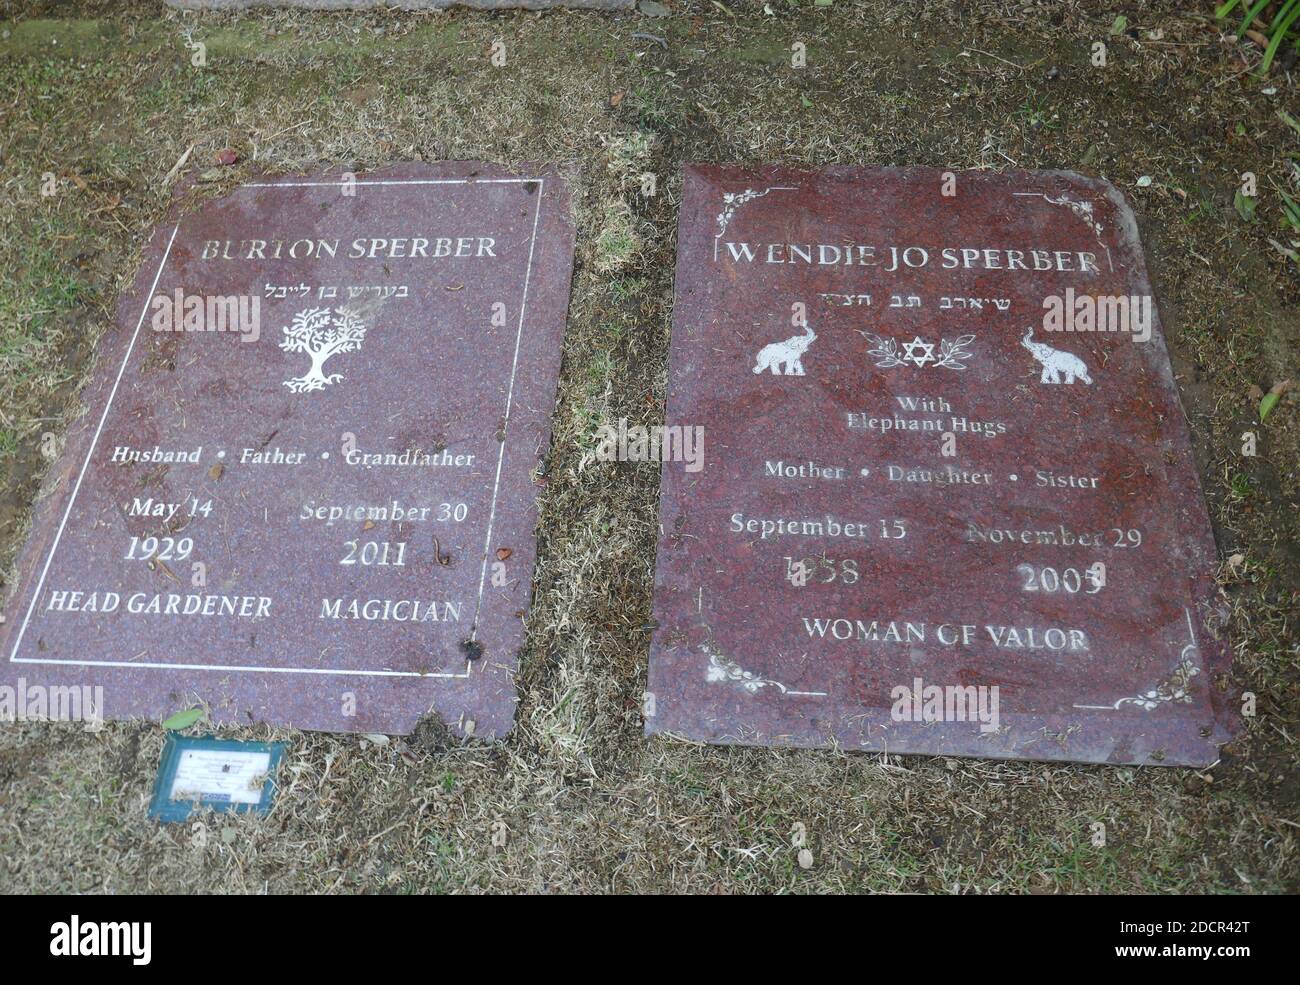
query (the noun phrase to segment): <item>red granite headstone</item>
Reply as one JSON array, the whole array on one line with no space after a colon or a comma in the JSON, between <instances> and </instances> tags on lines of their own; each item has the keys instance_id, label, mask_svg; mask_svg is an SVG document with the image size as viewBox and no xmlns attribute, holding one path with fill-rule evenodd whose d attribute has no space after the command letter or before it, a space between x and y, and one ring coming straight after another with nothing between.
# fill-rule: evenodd
<instances>
[{"instance_id":1,"label":"red granite headstone","mask_svg":"<svg viewBox=\"0 0 1300 985\"><path fill-rule=\"evenodd\" d=\"M703 468L665 462L646 728L713 742L842 747L900 752L1121 763L1208 764L1231 733L1235 706L1223 679L1230 663L1213 576L1215 549L1131 211L1110 184L1067 173L950 173L921 169L834 169L814 174L697 166L686 170L681 210L667 417L668 427L703 428Z\"/></svg>"},{"instance_id":2,"label":"red granite headstone","mask_svg":"<svg viewBox=\"0 0 1300 985\"><path fill-rule=\"evenodd\" d=\"M514 675L533 578L538 460L547 447L572 265L573 238L564 183L552 175L513 175L490 165L400 166L374 175L274 179L250 184L160 228L84 394L89 413L74 426L46 484L6 610L0 682L27 686L102 686L106 717L164 716L200 698L218 720L366 732L407 732L429 710L460 731L490 738L508 732L514 716Z\"/></svg>"}]
</instances>

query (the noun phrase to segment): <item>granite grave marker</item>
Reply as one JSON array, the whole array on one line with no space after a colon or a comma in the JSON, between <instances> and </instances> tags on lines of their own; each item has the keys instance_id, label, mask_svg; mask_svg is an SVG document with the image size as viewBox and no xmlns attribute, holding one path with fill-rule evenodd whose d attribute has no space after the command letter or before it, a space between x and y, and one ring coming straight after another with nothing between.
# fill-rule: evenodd
<instances>
[{"instance_id":1,"label":"granite grave marker","mask_svg":"<svg viewBox=\"0 0 1300 985\"><path fill-rule=\"evenodd\" d=\"M547 448L572 266L573 238L565 184L552 174L513 174L485 164L402 165L369 176L333 175L257 180L158 229L113 331L107 332L77 421L47 479L0 629L2 681L30 686L102 686L106 717L164 716L198 699L222 721L285 724L311 729L405 733L431 709L461 733L500 737L514 721L514 675L533 578L538 458Z\"/></svg>"},{"instance_id":2,"label":"granite grave marker","mask_svg":"<svg viewBox=\"0 0 1300 985\"><path fill-rule=\"evenodd\" d=\"M1209 764L1232 731L1236 706L1222 679L1230 664L1214 575L1215 548L1132 214L1113 186L1069 173L948 173L923 169L833 169L816 174L692 165L686 170L680 219L666 424L704 430L705 462L699 472L664 463L651 658L645 710L647 729L715 742L1122 763Z\"/></svg>"}]
</instances>

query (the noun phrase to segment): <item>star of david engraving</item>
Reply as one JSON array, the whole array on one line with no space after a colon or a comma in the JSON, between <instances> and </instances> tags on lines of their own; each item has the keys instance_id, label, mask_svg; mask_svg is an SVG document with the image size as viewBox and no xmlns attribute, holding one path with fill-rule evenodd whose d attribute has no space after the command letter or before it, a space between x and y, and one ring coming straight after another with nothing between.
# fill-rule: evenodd
<instances>
[{"instance_id":1,"label":"star of david engraving","mask_svg":"<svg viewBox=\"0 0 1300 985\"><path fill-rule=\"evenodd\" d=\"M927 363L936 361L933 353L934 345L924 341L918 336L906 343L902 347L904 354L901 361L911 362L919 368L923 368ZM916 354L919 349L921 354Z\"/></svg>"}]
</instances>

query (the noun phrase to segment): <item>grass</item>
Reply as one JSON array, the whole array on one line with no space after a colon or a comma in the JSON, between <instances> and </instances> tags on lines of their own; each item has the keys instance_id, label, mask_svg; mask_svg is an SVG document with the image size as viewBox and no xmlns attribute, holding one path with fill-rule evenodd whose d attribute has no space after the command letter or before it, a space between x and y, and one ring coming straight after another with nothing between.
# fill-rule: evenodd
<instances>
[{"instance_id":1,"label":"grass","mask_svg":"<svg viewBox=\"0 0 1300 985\"><path fill-rule=\"evenodd\" d=\"M1292 261L1274 249L1283 199L1266 195L1249 225L1232 206L1239 175L1250 170L1288 191L1300 134L1275 112L1295 89L1275 57L1269 98L1240 73L1242 49L1173 2L1145 6L1140 29L1162 29L1165 45L1107 33L1114 18L1063 5L1026 9L1004 22L995 6L938 3L747 7L683 0L666 21L579 13L442 14L258 12L236 17L84 1L20 4L0 49L2 175L0 257L0 572L12 565L47 465L39 444L80 411L79 389L119 292L171 198L166 174L191 145L190 170L212 170L215 152L231 145L242 158L191 194L212 197L255 174L445 158L555 162L572 187L578 254L539 530L539 557L513 735L496 745L450 743L432 726L379 747L351 737L251 727L226 734L289 741L282 794L268 819L213 817L161 829L144 815L164 736L155 723L113 723L96 735L63 725L0 726L0 890L26 891L713 892L1297 892L1300 693L1294 611L1300 591L1300 439L1294 389L1271 412L1254 460L1238 452L1259 403L1250 394L1295 373L1300 291ZM662 422L680 165L691 160L827 165L1078 168L1110 178L1134 201L1219 546L1239 683L1257 695L1258 713L1218 767L1204 772L712 747L643 738L641 718L657 524L658 470L652 465L583 463L601 421ZM805 826L813 866L800 867L790 831ZM1089 65L1090 43L1105 38L1111 53L1104 74ZM207 45L207 68L191 66L185 30ZM497 37L508 42L507 67L493 69L486 52ZM788 64L793 40L808 44L808 68ZM61 175L57 196L38 195L44 172ZM656 195L641 195L643 173L657 175Z\"/></svg>"},{"instance_id":2,"label":"grass","mask_svg":"<svg viewBox=\"0 0 1300 985\"><path fill-rule=\"evenodd\" d=\"M1235 12L1243 14L1236 30L1237 35L1245 37L1251 34L1264 43L1264 52L1257 73L1261 76L1266 75L1280 52L1300 52L1300 0L1227 0L1215 10L1215 18L1227 18Z\"/></svg>"},{"instance_id":3,"label":"grass","mask_svg":"<svg viewBox=\"0 0 1300 985\"><path fill-rule=\"evenodd\" d=\"M1045 96L1037 95L1031 95L1017 110L1017 115L1031 130L1054 129L1059 126L1059 114L1052 110Z\"/></svg>"}]
</instances>

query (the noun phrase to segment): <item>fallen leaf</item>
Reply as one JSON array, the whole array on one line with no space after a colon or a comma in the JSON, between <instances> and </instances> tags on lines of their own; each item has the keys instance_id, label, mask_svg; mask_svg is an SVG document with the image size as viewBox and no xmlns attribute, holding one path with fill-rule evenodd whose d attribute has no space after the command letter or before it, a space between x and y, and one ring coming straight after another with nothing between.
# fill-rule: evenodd
<instances>
[{"instance_id":1,"label":"fallen leaf","mask_svg":"<svg viewBox=\"0 0 1300 985\"><path fill-rule=\"evenodd\" d=\"M165 720L162 724L163 729L174 731L182 730L195 724L204 716L201 708L191 708L174 714Z\"/></svg>"},{"instance_id":2,"label":"fallen leaf","mask_svg":"<svg viewBox=\"0 0 1300 985\"><path fill-rule=\"evenodd\" d=\"M220 463L216 463L208 470L208 475L211 480L215 481L220 479L224 472L224 465Z\"/></svg>"},{"instance_id":3,"label":"fallen leaf","mask_svg":"<svg viewBox=\"0 0 1300 985\"><path fill-rule=\"evenodd\" d=\"M405 762L409 765L418 765L419 759L406 743L399 741L394 748Z\"/></svg>"},{"instance_id":4,"label":"fallen leaf","mask_svg":"<svg viewBox=\"0 0 1300 985\"><path fill-rule=\"evenodd\" d=\"M237 152L230 148L225 148L217 153L216 158L217 163L224 166L231 166L239 160L239 156Z\"/></svg>"},{"instance_id":5,"label":"fallen leaf","mask_svg":"<svg viewBox=\"0 0 1300 985\"><path fill-rule=\"evenodd\" d=\"M501 561L507 560L512 554L512 549L502 547L496 553L497 558Z\"/></svg>"},{"instance_id":6,"label":"fallen leaf","mask_svg":"<svg viewBox=\"0 0 1300 985\"><path fill-rule=\"evenodd\" d=\"M1253 222L1257 205L1257 199L1253 197L1244 195L1242 191L1238 189L1234 197L1234 207L1243 220L1249 222Z\"/></svg>"},{"instance_id":7,"label":"fallen leaf","mask_svg":"<svg viewBox=\"0 0 1300 985\"><path fill-rule=\"evenodd\" d=\"M621 90L609 96L609 104L611 108L616 107L621 103L625 95L625 90Z\"/></svg>"},{"instance_id":8,"label":"fallen leaf","mask_svg":"<svg viewBox=\"0 0 1300 985\"><path fill-rule=\"evenodd\" d=\"M1259 419L1262 424L1280 400L1282 395L1291 385L1291 381L1287 379L1275 384L1268 393L1264 395L1259 405Z\"/></svg>"}]
</instances>

